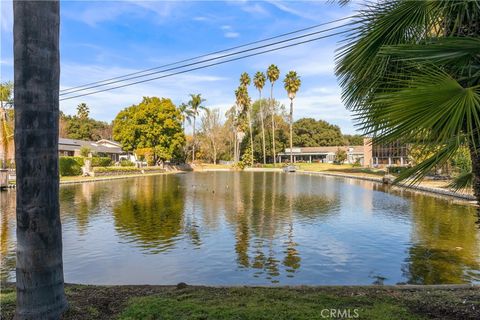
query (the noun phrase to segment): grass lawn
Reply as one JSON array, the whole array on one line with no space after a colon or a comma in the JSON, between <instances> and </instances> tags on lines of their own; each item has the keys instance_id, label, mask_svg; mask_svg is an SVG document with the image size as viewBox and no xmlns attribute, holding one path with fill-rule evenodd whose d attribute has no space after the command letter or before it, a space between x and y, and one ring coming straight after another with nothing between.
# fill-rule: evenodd
<instances>
[{"instance_id":1,"label":"grass lawn","mask_svg":"<svg viewBox=\"0 0 480 320\"><path fill-rule=\"evenodd\" d=\"M478 287L450 288L423 288L363 287L298 287L294 288L280 287L275 288L259 287L237 287L223 288L183 286L100 286L66 285L66 292L70 306L62 319L171 319L175 320L190 319L324 319L334 311L339 319L338 312L349 312L351 318L358 313L358 319L480 319L480 296ZM0 319L13 319L15 305L15 293L13 285L9 285L0 293L1 305Z\"/></svg>"}]
</instances>

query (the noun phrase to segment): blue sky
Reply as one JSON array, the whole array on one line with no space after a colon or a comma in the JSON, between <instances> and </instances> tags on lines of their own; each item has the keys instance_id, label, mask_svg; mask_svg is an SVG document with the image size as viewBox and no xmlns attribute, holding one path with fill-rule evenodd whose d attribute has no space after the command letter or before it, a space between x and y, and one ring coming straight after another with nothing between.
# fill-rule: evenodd
<instances>
[{"instance_id":1,"label":"blue sky","mask_svg":"<svg viewBox=\"0 0 480 320\"><path fill-rule=\"evenodd\" d=\"M273 36L350 15L356 5L341 7L335 3L323 1L189 1L185 2L175 1L61 1L61 89L120 75ZM188 93L201 93L207 100L206 106L225 110L234 103L234 93L241 72L245 71L252 75L257 71L265 71L269 64L274 63L281 69L281 80L288 70L296 70L302 79L302 86L295 103L294 118L311 117L325 120L340 126L345 133L354 133L354 128L350 114L341 103L340 90L334 72L334 56L340 37L333 37L324 40L185 74L99 94L61 102L61 110L72 115L80 102L85 102L91 107L91 117L110 122L122 108L141 101L142 96L158 96L171 98L175 104L188 101ZM1 81L13 80L12 25L12 1L1 1ZM276 83L274 94L283 104L288 105L287 96L280 81ZM250 90L252 98L257 98L257 93L252 86Z\"/></svg>"}]
</instances>

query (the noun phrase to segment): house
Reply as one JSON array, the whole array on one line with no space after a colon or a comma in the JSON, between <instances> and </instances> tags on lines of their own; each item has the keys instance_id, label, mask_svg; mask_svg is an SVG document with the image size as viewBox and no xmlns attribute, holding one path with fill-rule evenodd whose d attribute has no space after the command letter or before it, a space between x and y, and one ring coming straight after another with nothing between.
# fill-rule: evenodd
<instances>
[{"instance_id":1,"label":"house","mask_svg":"<svg viewBox=\"0 0 480 320\"><path fill-rule=\"evenodd\" d=\"M352 164L358 161L362 166L364 162L364 146L326 146L322 147L296 147L292 148L293 160L294 163L301 162L306 162L310 163L314 162L333 163L335 159L335 155L338 150L344 150L347 154L347 160L344 162ZM286 148L284 152L278 154L278 158L279 162L290 162L290 148Z\"/></svg>"},{"instance_id":2,"label":"house","mask_svg":"<svg viewBox=\"0 0 480 320\"><path fill-rule=\"evenodd\" d=\"M59 138L59 143L58 148L60 156L80 156L80 150L84 147L89 148L91 153L100 156L106 157L110 157L114 161L119 161L121 155L126 154L122 149L120 144L114 141L103 139L96 141L88 141L72 139L63 138Z\"/></svg>"}]
</instances>

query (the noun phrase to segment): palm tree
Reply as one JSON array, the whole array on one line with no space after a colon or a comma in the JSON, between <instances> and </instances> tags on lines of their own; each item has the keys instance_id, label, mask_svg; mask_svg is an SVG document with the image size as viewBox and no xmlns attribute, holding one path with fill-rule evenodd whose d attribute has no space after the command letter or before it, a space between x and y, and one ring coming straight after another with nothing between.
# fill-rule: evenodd
<instances>
[{"instance_id":1,"label":"palm tree","mask_svg":"<svg viewBox=\"0 0 480 320\"><path fill-rule=\"evenodd\" d=\"M388 0L381 4L371 5L358 12L351 26L350 40L342 47L337 60L337 71L343 91L343 98L347 107L357 114L365 133L373 136L376 143L399 141L423 148L436 150L431 156L400 175L398 180L409 179L411 183L416 183L436 166L444 164L465 144L469 147L473 170L457 180L456 187L464 187L471 183L478 202L480 202L480 68L480 6L474 1L419 1Z\"/></svg>"},{"instance_id":2,"label":"palm tree","mask_svg":"<svg viewBox=\"0 0 480 320\"><path fill-rule=\"evenodd\" d=\"M266 155L265 136L264 117L263 113L262 98L262 90L265 84L266 78L264 74L264 73L259 71L255 73L254 80L254 85L258 91L259 93L259 104L261 122L262 134L263 159L264 163L265 165L266 163Z\"/></svg>"},{"instance_id":3,"label":"palm tree","mask_svg":"<svg viewBox=\"0 0 480 320\"><path fill-rule=\"evenodd\" d=\"M270 99L271 109L272 132L272 146L273 156L274 166L276 166L276 157L275 136L275 103L273 99L273 88L275 81L277 81L280 75L280 71L276 65L273 64L268 67L267 72L267 77L271 85Z\"/></svg>"},{"instance_id":4,"label":"palm tree","mask_svg":"<svg viewBox=\"0 0 480 320\"><path fill-rule=\"evenodd\" d=\"M191 122L192 113L190 109L189 110L189 105L185 103L181 103L179 107L178 108L182 117L182 127L184 131L185 129L185 125L186 121Z\"/></svg>"},{"instance_id":5,"label":"palm tree","mask_svg":"<svg viewBox=\"0 0 480 320\"><path fill-rule=\"evenodd\" d=\"M249 127L250 135L250 145L252 152L251 156L251 160L252 166L254 162L253 151L253 136L252 131L251 114L250 116L251 108L251 100L248 94L248 91L246 87L242 85L240 85L235 92L236 98L236 103L240 108L239 112L239 116L246 113L248 118Z\"/></svg>"},{"instance_id":6,"label":"palm tree","mask_svg":"<svg viewBox=\"0 0 480 320\"><path fill-rule=\"evenodd\" d=\"M241 87L245 88L242 91L242 97L243 107L244 109L247 113L249 125L250 142L251 152L251 160L252 166L254 162L253 149L253 135L251 111L251 100L248 94L248 86L250 85L251 81L249 74L245 72L241 74L240 81L240 87Z\"/></svg>"},{"instance_id":7,"label":"palm tree","mask_svg":"<svg viewBox=\"0 0 480 320\"><path fill-rule=\"evenodd\" d=\"M9 157L10 150L12 146L13 138L13 129L11 124L11 120L5 106L9 105L12 106L11 98L13 90L13 85L11 82L7 82L0 84L0 137L1 155L2 155L0 160L2 168L6 168Z\"/></svg>"},{"instance_id":8,"label":"palm tree","mask_svg":"<svg viewBox=\"0 0 480 320\"><path fill-rule=\"evenodd\" d=\"M15 74L14 97L16 113L15 118L15 154L16 158L17 204L16 210L17 220L17 254L16 277L17 294L16 319L58 319L67 306L64 290L62 251L62 234L59 210L58 132L59 120L59 78L60 74L59 55L59 40L60 6L58 1L15 1L13 5L14 17L14 70Z\"/></svg>"},{"instance_id":9,"label":"palm tree","mask_svg":"<svg viewBox=\"0 0 480 320\"><path fill-rule=\"evenodd\" d=\"M201 97L201 94L190 94L191 100L187 103L190 107L190 111L189 112L190 114L193 119L193 137L192 158L192 162L195 161L195 147L196 141L195 137L196 123L196 119L199 115L201 110L205 110L207 108L201 104L206 101L206 100Z\"/></svg>"},{"instance_id":10,"label":"palm tree","mask_svg":"<svg viewBox=\"0 0 480 320\"><path fill-rule=\"evenodd\" d=\"M289 125L290 130L290 135L289 139L290 145L290 163L293 164L293 107L293 101L301 85L301 81L295 71L289 71L284 80L284 87L288 94L290 101Z\"/></svg>"}]
</instances>

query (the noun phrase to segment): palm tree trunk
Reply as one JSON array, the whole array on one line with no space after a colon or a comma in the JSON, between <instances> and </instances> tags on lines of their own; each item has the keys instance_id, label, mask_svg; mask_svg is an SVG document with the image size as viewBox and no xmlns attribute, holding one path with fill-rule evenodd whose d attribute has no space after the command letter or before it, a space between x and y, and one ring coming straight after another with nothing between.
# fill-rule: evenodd
<instances>
[{"instance_id":1,"label":"palm tree trunk","mask_svg":"<svg viewBox=\"0 0 480 320\"><path fill-rule=\"evenodd\" d=\"M251 112L251 108L249 108L248 113L249 128L250 134L250 138L251 156L251 164L253 167L254 163L254 157L253 152L254 154L253 143L253 134L252 129Z\"/></svg>"},{"instance_id":2,"label":"palm tree trunk","mask_svg":"<svg viewBox=\"0 0 480 320\"><path fill-rule=\"evenodd\" d=\"M274 120L275 112L275 107L273 99L273 84L272 82L271 88L271 92L270 99L272 115L271 114L272 126L272 142L273 158L274 166L276 166L276 156L275 137L275 118Z\"/></svg>"},{"instance_id":3,"label":"palm tree trunk","mask_svg":"<svg viewBox=\"0 0 480 320\"><path fill-rule=\"evenodd\" d=\"M477 143L476 148L472 145L470 145L470 152L472 165L473 179L473 191L475 196L477 200L477 203L480 204L480 147Z\"/></svg>"},{"instance_id":4,"label":"palm tree trunk","mask_svg":"<svg viewBox=\"0 0 480 320\"><path fill-rule=\"evenodd\" d=\"M290 134L289 140L290 144L290 163L293 164L293 128L292 130L293 124L293 99L291 99L290 108L289 124Z\"/></svg>"},{"instance_id":5,"label":"palm tree trunk","mask_svg":"<svg viewBox=\"0 0 480 320\"><path fill-rule=\"evenodd\" d=\"M195 142L196 144L195 135L195 130L196 118L194 115L193 120L193 136L192 141L193 139L192 148L192 164L195 160Z\"/></svg>"},{"instance_id":6,"label":"palm tree trunk","mask_svg":"<svg viewBox=\"0 0 480 320\"><path fill-rule=\"evenodd\" d=\"M266 153L265 138L265 134L264 119L262 102L261 97L262 99L261 90L259 90L259 94L260 112L261 119L262 135L262 142L263 154L263 158L264 166L266 163Z\"/></svg>"},{"instance_id":7,"label":"palm tree trunk","mask_svg":"<svg viewBox=\"0 0 480 320\"><path fill-rule=\"evenodd\" d=\"M16 276L17 296L16 319L58 319L67 306L64 290L62 251L62 235L59 208L58 132L59 126L59 39L60 7L58 1L14 1L14 61L15 83L14 97L15 101L15 145L17 192L17 257Z\"/></svg>"}]
</instances>

